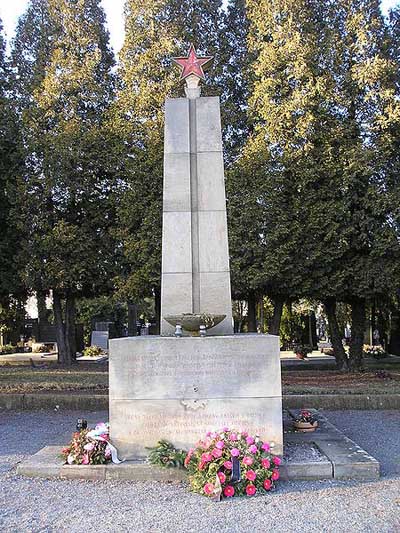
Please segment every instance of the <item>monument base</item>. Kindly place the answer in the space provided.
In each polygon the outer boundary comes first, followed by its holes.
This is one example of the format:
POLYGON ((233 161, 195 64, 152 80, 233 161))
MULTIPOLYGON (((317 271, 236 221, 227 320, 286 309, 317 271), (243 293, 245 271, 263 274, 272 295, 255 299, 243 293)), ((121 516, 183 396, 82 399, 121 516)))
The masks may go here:
POLYGON ((189 449, 207 432, 227 426, 248 431, 271 443, 273 453, 282 454, 283 439, 279 339, 273 335, 242 335, 174 338, 168 337, 135 337, 110 340, 109 374, 110 378, 109 404, 110 410, 110 437, 124 460, 148 456, 147 447, 154 447, 160 439, 166 439, 178 448, 189 449))

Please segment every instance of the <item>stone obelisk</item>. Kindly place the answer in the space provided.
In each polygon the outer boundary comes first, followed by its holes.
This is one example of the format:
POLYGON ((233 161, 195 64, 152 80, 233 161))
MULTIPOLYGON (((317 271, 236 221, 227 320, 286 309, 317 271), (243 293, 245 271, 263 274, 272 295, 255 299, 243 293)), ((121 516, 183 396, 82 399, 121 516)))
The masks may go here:
MULTIPOLYGON (((226 314, 226 318, 210 331, 211 335, 233 334, 225 189, 219 97, 200 97, 199 81, 204 77, 202 66, 213 58, 198 58, 192 46, 187 57, 174 59, 182 68, 181 78, 186 82, 186 98, 167 99, 165 107, 164 168, 162 262, 161 316, 188 313, 226 314)), ((161 335, 172 335, 175 329, 162 318, 161 335)))
POLYGON ((212 58, 198 58, 192 46, 187 57, 174 59, 182 68, 181 78, 186 80, 186 98, 168 99, 166 105, 162 280, 162 316, 188 314, 226 314, 224 321, 209 330, 206 336, 174 336, 172 327, 166 322, 162 322, 161 336, 149 335, 110 340, 109 367, 109 400, 110 436, 122 459, 144 458, 160 439, 165 439, 178 448, 189 449, 207 431, 224 427, 241 428, 270 442, 276 454, 282 453, 283 438, 279 338, 271 335, 233 335, 225 197, 219 98, 200 97, 199 81, 204 75, 201 67, 212 58))

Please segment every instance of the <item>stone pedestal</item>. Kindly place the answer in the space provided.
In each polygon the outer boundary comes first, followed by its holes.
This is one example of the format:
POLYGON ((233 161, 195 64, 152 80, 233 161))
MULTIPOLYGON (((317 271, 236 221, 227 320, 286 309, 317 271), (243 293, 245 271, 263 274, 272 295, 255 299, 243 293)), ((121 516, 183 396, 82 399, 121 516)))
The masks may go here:
POLYGON ((281 381, 278 337, 266 335, 234 335, 229 336, 191 337, 180 338, 168 337, 135 337, 110 340, 110 418, 111 438, 123 458, 132 459, 149 455, 146 447, 154 447, 160 439, 165 439, 177 446, 189 450, 206 431, 220 429, 226 425, 248 431, 274 443, 273 451, 278 454, 282 453, 282 440, 281 381))
MULTIPOLYGON (((233 334, 225 191, 219 97, 214 97, 166 99, 164 160, 163 222, 161 316, 185 313, 203 313, 226 314, 224 321, 212 329, 212 335, 233 334)), ((161 335, 172 335, 175 329, 162 318, 161 335)))

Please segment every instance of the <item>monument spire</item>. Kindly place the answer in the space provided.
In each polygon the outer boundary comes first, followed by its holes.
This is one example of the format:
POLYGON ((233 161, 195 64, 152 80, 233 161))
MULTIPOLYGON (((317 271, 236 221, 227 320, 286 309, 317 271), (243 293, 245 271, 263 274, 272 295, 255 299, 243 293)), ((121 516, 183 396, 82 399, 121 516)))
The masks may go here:
POLYGON ((199 84, 200 80, 204 80, 205 76, 203 68, 213 59, 213 56, 206 56, 202 57, 198 56, 194 47, 191 43, 187 57, 175 57, 171 59, 181 68, 181 74, 180 79, 185 81, 185 92, 187 97, 191 99, 200 97, 200 89, 199 84))
POLYGON ((181 79, 185 80, 187 98, 167 98, 165 104, 161 298, 161 334, 110 340, 110 410, 111 438, 122 459, 132 459, 148 456, 148 448, 161 439, 169 440, 174 446, 187 449, 211 428, 224 427, 228 422, 260 436, 267 436, 276 453, 281 454, 283 442, 279 338, 271 335, 233 335, 232 306, 220 104, 219 97, 200 97, 199 81, 204 78, 203 67, 212 57, 198 57, 192 45, 187 57, 173 59, 181 67, 181 79))

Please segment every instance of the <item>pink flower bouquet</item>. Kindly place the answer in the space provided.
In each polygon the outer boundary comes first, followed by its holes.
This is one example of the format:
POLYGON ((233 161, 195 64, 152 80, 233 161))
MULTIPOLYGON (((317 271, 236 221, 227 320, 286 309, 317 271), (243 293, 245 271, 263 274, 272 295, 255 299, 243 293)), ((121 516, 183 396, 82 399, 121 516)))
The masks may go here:
POLYGON ((189 473, 189 480, 192 491, 211 497, 223 497, 227 498, 243 495, 251 496, 268 492, 274 487, 274 483, 279 479, 279 466, 281 462, 280 457, 271 455, 269 444, 244 432, 224 428, 219 432, 210 432, 191 449, 186 458, 185 465, 189 473), (240 475, 238 476, 238 464, 240 468, 240 475))
POLYGON ((73 433, 71 442, 67 446, 63 448, 61 453, 67 464, 90 465, 103 464, 111 461, 111 450, 109 444, 109 428, 108 423, 100 423, 93 429, 83 429, 73 433))

